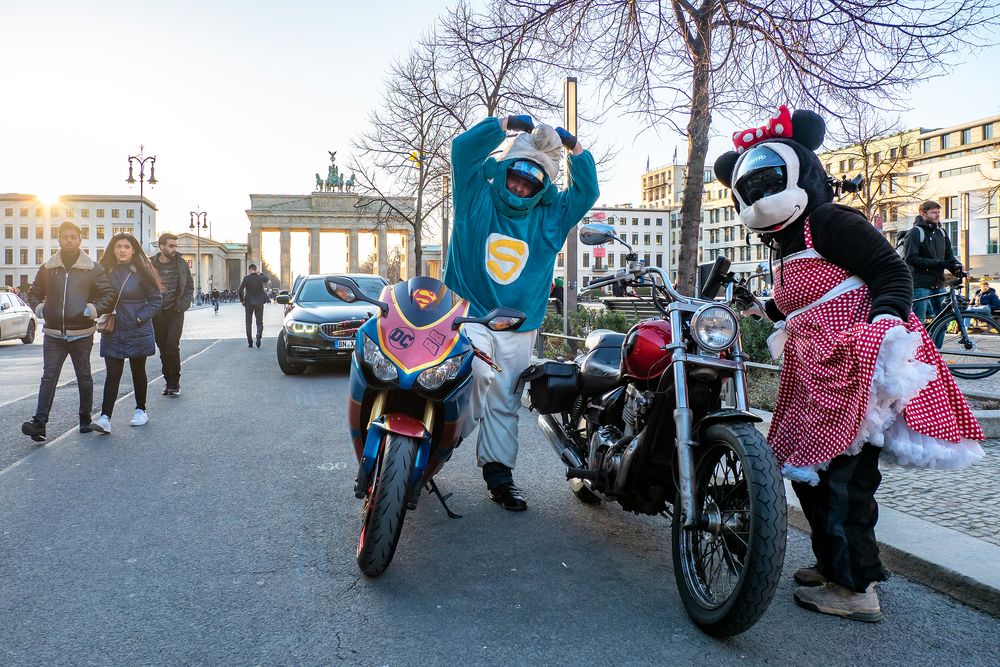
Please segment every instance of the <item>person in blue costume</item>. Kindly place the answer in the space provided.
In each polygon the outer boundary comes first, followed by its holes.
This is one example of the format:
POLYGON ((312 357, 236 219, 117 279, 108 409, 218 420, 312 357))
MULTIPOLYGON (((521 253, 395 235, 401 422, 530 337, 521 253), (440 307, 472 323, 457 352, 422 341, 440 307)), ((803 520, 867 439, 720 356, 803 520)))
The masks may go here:
POLYGON ((600 195, 594 158, 568 130, 535 123, 529 115, 487 118, 457 137, 452 144, 453 228, 445 273, 445 284, 470 302, 470 315, 481 316, 498 307, 514 307, 526 313, 526 320, 518 331, 494 332, 481 325, 469 325, 466 330, 473 343, 496 361, 503 371, 497 374, 479 358, 474 361, 474 389, 471 403, 472 415, 463 437, 467 437, 478 424, 477 458, 492 499, 506 509, 519 512, 527 507, 524 495, 514 484, 512 473, 518 449, 518 409, 521 401, 515 392, 519 376, 530 364, 535 337, 544 318, 556 258, 572 228, 584 217, 600 195), (561 191, 557 185, 565 149, 568 153, 568 187, 561 191), (504 143, 497 157, 490 156, 504 143), (508 131, 519 133, 508 140, 508 131))

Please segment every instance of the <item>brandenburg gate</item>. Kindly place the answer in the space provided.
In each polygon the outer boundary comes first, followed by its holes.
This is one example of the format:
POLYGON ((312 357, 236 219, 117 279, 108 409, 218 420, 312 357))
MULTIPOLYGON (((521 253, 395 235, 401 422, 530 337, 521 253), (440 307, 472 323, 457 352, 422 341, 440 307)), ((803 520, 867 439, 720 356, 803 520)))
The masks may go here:
MULTIPOLYGON (((276 267, 282 288, 289 289, 293 278, 291 264, 291 235, 295 232, 307 232, 309 236, 309 274, 320 273, 320 235, 325 232, 343 233, 347 236, 347 255, 345 264, 348 272, 357 273, 364 259, 359 252, 359 236, 363 233, 374 235, 378 275, 387 276, 389 239, 390 233, 402 236, 402 258, 401 277, 408 278, 416 274, 412 227, 403 219, 385 214, 385 205, 353 192, 354 178, 345 179, 339 174, 335 159, 335 153, 331 153, 331 164, 327 180, 316 174, 316 191, 305 195, 250 194, 251 206, 246 212, 250 222, 248 253, 249 262, 262 266, 262 237, 266 232, 278 232, 280 247, 280 268, 276 267)), ((414 203, 410 197, 391 197, 387 203, 400 210, 411 210, 414 203)))

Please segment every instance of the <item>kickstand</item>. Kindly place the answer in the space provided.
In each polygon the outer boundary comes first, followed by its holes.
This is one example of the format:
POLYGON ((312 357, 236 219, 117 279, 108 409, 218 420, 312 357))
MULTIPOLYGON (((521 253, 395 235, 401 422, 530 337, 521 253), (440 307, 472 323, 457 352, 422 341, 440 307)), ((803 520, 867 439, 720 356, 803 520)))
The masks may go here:
POLYGON ((430 479, 427 484, 428 493, 436 496, 445 510, 449 518, 455 519, 462 518, 462 516, 453 512, 447 505, 446 500, 452 496, 452 493, 442 496, 441 492, 433 479, 430 479))

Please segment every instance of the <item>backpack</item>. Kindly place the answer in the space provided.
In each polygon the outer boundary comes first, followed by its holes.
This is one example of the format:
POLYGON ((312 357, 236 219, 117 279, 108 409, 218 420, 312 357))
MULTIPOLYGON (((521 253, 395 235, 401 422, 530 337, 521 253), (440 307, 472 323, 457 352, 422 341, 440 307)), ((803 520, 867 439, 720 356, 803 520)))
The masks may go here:
POLYGON ((915 229, 918 235, 920 244, 924 243, 924 230, 918 226, 914 226, 908 230, 904 230, 898 234, 895 244, 895 249, 898 255, 905 260, 906 258, 906 248, 905 250, 906 240, 915 229))

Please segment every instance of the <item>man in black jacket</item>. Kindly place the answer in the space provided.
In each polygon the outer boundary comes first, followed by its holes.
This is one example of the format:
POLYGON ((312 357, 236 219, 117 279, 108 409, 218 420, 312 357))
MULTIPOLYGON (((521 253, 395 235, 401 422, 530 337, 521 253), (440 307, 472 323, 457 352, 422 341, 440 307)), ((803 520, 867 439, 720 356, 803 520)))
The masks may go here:
POLYGON ((163 375, 165 380, 163 395, 176 396, 180 394, 180 359, 179 342, 182 334, 184 319, 184 312, 190 308, 193 298, 193 282, 190 268, 186 260, 177 253, 177 235, 165 233, 160 236, 158 243, 160 250, 151 260, 159 275, 163 289, 163 300, 160 311, 153 318, 154 331, 157 347, 159 348, 163 375))
POLYGON ((246 334, 249 348, 253 347, 254 343, 252 336, 252 321, 256 316, 256 347, 260 349, 263 329, 263 305, 269 302, 264 286, 270 279, 266 276, 259 272, 255 264, 250 264, 248 268, 249 272, 244 278, 239 288, 239 298, 245 309, 245 316, 246 334))
POLYGON ((904 240, 904 256, 913 276, 914 296, 913 311, 921 321, 936 315, 940 307, 941 297, 944 293, 944 269, 956 274, 962 270, 962 266, 955 257, 950 240, 940 226, 941 205, 935 201, 926 201, 919 207, 919 215, 915 218, 913 227, 908 231, 904 240), (935 297, 930 299, 916 300, 928 296, 935 297))
POLYGON ((40 267, 27 296, 27 302, 44 321, 43 368, 36 410, 32 420, 22 424, 22 432, 38 443, 46 440, 46 427, 59 376, 67 356, 72 359, 80 395, 80 432, 90 432, 93 388, 90 358, 97 317, 112 310, 116 294, 103 268, 80 250, 81 234, 79 227, 68 221, 59 226, 59 251, 40 267))

